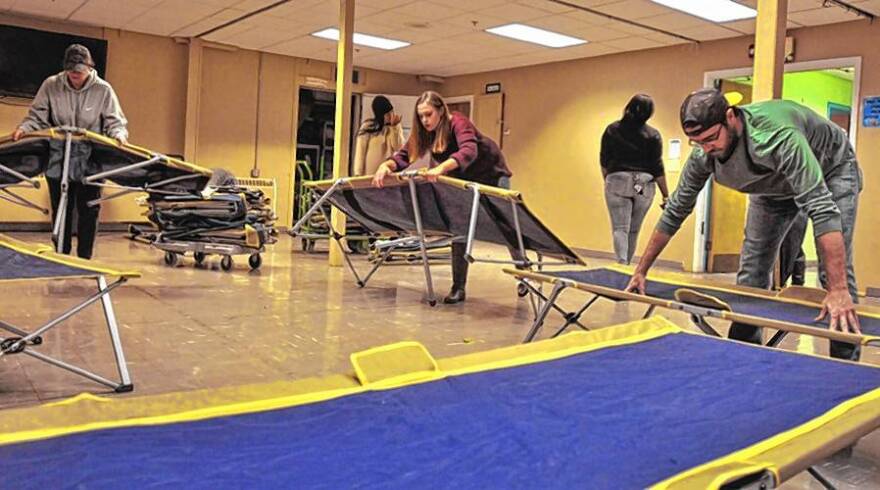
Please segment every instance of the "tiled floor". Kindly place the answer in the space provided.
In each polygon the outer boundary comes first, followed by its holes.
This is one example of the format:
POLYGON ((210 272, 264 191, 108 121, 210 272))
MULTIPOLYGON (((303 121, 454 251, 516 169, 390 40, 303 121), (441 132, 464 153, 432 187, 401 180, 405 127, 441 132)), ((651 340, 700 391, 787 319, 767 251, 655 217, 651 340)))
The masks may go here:
MULTIPOLYGON (((143 275, 112 293, 130 370, 136 389, 131 396, 309 377, 350 371, 349 353, 400 340, 420 340, 438 358, 520 343, 530 324, 531 312, 526 300, 516 298, 514 281, 500 272, 501 266, 480 264, 473 266, 465 305, 431 307, 422 302, 423 276, 419 266, 390 266, 380 269, 367 287, 359 290, 345 268, 327 268, 326 255, 292 251, 295 242, 285 237, 265 254, 262 269, 249 272, 245 256, 237 259, 233 272, 222 272, 217 258, 210 258, 205 267, 194 267, 191 257, 174 269, 163 264, 161 252, 114 234, 101 234, 96 259, 143 271, 143 275)), ((0 408, 35 404, 71 396, 83 391, 102 392, 99 385, 21 355, 0 358, 0 408)), ((0 287, 0 310, 5 321, 31 329, 91 293, 92 283, 72 280, 0 287)), ((46 335, 46 354, 73 361, 112 379, 116 370, 99 306, 90 306, 86 311, 46 335)), ((874 433, 860 442, 851 458, 825 462, 822 469, 842 488, 880 488, 880 434, 874 433)), ((583 322, 589 327, 599 327, 639 318, 645 307, 599 300, 583 322)), ((787 349, 826 351, 825 343, 793 337, 783 343, 787 349)), ((439 295, 447 292, 450 281, 449 267, 435 267, 435 282, 439 295)), ((822 488, 803 473, 786 484, 784 488, 822 488)), ((562 302, 573 309, 587 297, 572 291, 562 302)), ((662 313, 680 325, 690 328, 687 316, 666 311, 662 313)), ((15 234, 17 238, 32 241, 45 240, 45 234, 15 234)), ((864 356, 866 361, 880 364, 880 353, 875 349, 864 356)), ((590 266, 604 265, 602 260, 590 260, 590 266)))

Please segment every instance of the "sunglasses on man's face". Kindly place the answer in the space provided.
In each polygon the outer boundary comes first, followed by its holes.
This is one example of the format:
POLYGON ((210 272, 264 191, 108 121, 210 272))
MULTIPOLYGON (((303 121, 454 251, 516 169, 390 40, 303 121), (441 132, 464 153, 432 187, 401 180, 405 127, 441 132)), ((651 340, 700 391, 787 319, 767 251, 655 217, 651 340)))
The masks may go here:
POLYGON ((701 146, 705 146, 711 144, 719 139, 721 130, 723 125, 718 123, 716 130, 712 133, 699 139, 689 138, 688 142, 690 146, 694 147, 701 146))

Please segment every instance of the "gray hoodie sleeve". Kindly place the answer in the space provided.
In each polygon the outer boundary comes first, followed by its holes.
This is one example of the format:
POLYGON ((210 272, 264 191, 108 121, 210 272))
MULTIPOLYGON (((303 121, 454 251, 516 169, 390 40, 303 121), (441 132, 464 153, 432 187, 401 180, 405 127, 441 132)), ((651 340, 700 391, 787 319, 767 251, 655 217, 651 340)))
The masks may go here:
POLYGON ((114 90, 107 83, 107 94, 104 99, 104 103, 102 110, 103 129, 106 135, 112 138, 128 140, 127 121, 114 90))
POLYGON ((676 189, 670 198, 657 224, 656 229, 671 236, 677 232, 686 218, 690 215, 696 203, 698 195, 712 174, 712 169, 705 154, 699 149, 694 149, 691 153, 682 172, 676 189))
POLYGON ((792 130, 784 130, 777 135, 778 141, 773 151, 775 158, 779 163, 777 169, 791 186, 795 195, 794 200, 797 205, 812 221, 816 237, 829 232, 842 230, 842 222, 840 212, 824 180, 823 171, 810 146, 808 141, 802 133, 792 130))
POLYGON ((51 114, 51 106, 48 94, 49 90, 48 85, 51 81, 47 78, 41 85, 29 108, 28 113, 18 127, 25 132, 31 132, 52 127, 50 120, 51 114))

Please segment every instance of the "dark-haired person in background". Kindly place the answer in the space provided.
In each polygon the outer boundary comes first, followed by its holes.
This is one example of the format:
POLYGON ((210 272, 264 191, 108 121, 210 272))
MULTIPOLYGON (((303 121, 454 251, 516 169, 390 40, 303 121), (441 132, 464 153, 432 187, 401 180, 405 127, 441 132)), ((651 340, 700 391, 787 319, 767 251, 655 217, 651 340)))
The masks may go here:
POLYGON ((364 121, 357 133, 355 149, 353 175, 357 176, 366 175, 373 175, 381 164, 388 159, 403 146, 404 139, 400 116, 394 112, 393 106, 387 97, 378 94, 373 100, 371 106, 373 113, 373 117, 364 121))
MULTIPOLYGON (((750 195, 745 233, 737 284, 768 289, 781 241, 802 211, 812 222, 820 263, 820 279, 827 292, 817 321, 830 317, 830 329, 860 333, 855 307, 857 292, 852 256, 852 246, 858 201, 862 181, 854 151, 844 130, 805 106, 785 100, 771 100, 731 108, 721 92, 714 89, 702 89, 689 95, 682 104, 680 115, 682 127, 694 148, 684 167, 676 190, 673 194, 626 289, 644 294, 647 271, 693 209, 700 191, 711 176, 720 184, 750 195)), ((730 338, 755 343, 761 343, 761 328, 733 323, 729 333, 730 338)), ((853 360, 858 357, 858 346, 832 340, 831 356, 853 360)))
POLYGON ((656 182, 663 196, 661 207, 665 207, 669 195, 662 158, 662 141, 659 131, 645 123, 654 112, 654 103, 650 96, 637 93, 626 105, 622 119, 608 125, 601 139, 600 160, 604 181, 605 196, 611 220, 614 251, 619 263, 629 264, 635 254, 640 228, 654 198, 656 182))
MULTIPOLYGON (((18 140, 25 133, 57 126, 70 126, 85 129, 114 138, 123 145, 128 139, 127 122, 115 93, 110 84, 99 77, 94 68, 94 63, 88 48, 79 44, 72 44, 66 49, 63 62, 63 71, 46 79, 38 90, 27 115, 13 134, 13 140, 18 140)), ((100 197, 100 187, 82 184, 91 153, 90 143, 73 142, 69 165, 69 179, 63 253, 69 254, 71 250, 71 226, 74 208, 78 214, 77 239, 77 255, 82 258, 92 258, 100 206, 88 206, 87 203, 100 197)), ((63 154, 63 144, 53 143, 46 174, 49 189, 54 221, 60 203, 63 154)))
MULTIPOLYGON (((386 175, 405 169, 426 154, 431 156, 430 168, 424 176, 430 181, 436 181, 439 176, 444 175, 496 187, 509 188, 511 174, 500 148, 494 141, 480 133, 469 118, 457 112, 451 112, 442 97, 434 91, 426 91, 418 98, 413 117, 413 128, 407 143, 388 160, 381 164, 373 177, 373 185, 382 188, 386 175)), ((465 289, 469 264, 465 257, 466 243, 455 241, 452 245, 452 269, 453 283, 450 293, 442 300, 447 304, 460 303, 466 299, 465 289)), ((510 250, 516 260, 519 251, 510 250)))

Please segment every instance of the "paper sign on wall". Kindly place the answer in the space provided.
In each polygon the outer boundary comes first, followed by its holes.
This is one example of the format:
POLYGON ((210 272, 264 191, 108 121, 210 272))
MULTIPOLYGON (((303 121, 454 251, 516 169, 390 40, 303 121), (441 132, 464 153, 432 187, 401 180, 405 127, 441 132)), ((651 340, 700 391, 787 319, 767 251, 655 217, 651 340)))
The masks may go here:
POLYGON ((875 128, 880 127, 880 96, 871 96, 869 97, 865 97, 863 104, 863 127, 870 128, 875 128))

